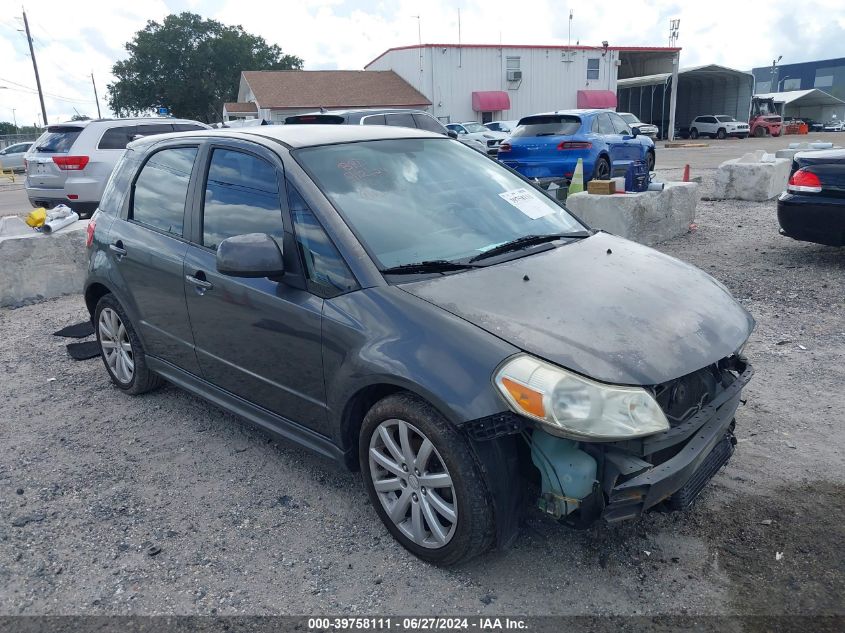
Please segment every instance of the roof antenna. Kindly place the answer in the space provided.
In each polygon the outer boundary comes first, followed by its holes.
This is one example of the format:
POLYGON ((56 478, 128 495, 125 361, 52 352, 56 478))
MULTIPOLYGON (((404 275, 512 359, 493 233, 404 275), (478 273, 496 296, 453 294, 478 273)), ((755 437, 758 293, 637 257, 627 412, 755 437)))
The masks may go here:
POLYGON ((325 107, 321 106, 320 109, 320 113, 326 113, 327 111, 327 109, 325 107))

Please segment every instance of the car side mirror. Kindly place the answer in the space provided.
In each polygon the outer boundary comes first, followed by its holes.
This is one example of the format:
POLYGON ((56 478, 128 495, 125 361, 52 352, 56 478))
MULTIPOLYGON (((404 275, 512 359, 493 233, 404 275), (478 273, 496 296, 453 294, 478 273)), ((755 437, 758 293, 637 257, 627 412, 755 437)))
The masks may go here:
POLYGON ((631 129, 631 136, 635 138, 636 137, 640 134, 639 133, 638 128, 634 127, 632 128, 631 129))
POLYGON ((449 129, 451 130, 447 130, 447 134, 450 138, 455 139, 459 138, 458 137, 458 133, 456 131, 449 129))
POLYGON ((221 241, 217 248, 216 257, 217 270, 222 274, 237 277, 259 278, 280 276, 284 274, 284 265, 281 246, 271 235, 264 233, 254 233, 230 237, 221 241))

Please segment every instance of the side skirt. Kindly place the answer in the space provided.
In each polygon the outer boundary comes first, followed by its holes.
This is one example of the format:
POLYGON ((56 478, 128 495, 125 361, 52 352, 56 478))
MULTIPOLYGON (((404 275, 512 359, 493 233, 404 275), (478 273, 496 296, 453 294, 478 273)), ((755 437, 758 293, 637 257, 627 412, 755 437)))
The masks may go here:
POLYGON ((293 442, 323 456, 345 465, 344 452, 328 438, 301 425, 276 414, 222 389, 167 362, 151 356, 146 356, 147 364, 150 369, 178 387, 199 396, 225 410, 235 414, 283 439, 293 442))

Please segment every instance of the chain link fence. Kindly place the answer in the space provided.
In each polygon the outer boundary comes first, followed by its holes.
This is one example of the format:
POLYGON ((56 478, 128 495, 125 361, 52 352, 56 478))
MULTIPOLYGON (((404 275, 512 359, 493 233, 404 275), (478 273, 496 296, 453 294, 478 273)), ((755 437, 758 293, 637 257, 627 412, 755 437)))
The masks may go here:
POLYGON ((0 150, 4 149, 4 148, 17 143, 28 142, 33 142, 40 136, 41 132, 9 134, 0 135, 0 150))

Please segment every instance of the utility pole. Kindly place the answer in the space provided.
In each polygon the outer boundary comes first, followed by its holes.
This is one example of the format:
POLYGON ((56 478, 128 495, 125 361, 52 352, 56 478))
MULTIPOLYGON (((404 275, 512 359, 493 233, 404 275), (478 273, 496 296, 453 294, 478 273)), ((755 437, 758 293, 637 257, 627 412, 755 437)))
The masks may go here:
POLYGON ((98 99, 97 91, 93 73, 92 71, 91 75, 92 83, 94 91, 95 99, 97 106, 97 110, 98 118, 102 118, 101 116, 99 100, 98 99))
POLYGON ((13 116, 13 121, 15 132, 16 133, 17 133, 16 114, 16 109, 14 108, 12 108, 13 116))
POLYGON ((47 125, 47 117, 45 104, 35 55, 31 36, 25 11, 23 11, 23 19, 34 71, 40 102, 43 120, 47 125))

